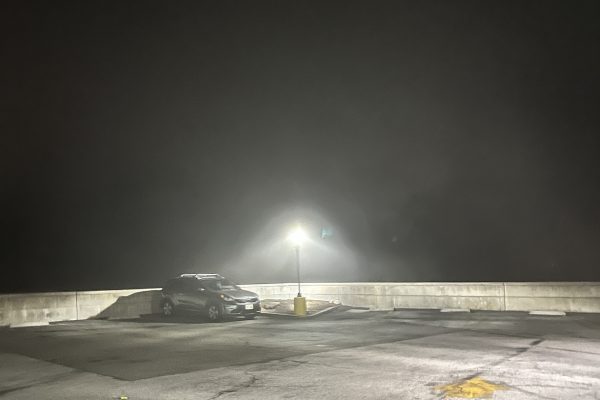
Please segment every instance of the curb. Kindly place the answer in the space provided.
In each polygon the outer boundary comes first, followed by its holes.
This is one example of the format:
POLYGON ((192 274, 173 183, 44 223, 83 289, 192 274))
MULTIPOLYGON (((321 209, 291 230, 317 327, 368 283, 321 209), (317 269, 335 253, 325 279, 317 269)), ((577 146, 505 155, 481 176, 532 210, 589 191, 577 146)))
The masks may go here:
POLYGON ((566 313, 561 311, 540 310, 539 310, 533 310, 529 312, 529 315, 533 315, 550 316, 566 316, 566 313))
POLYGON ((297 316, 293 314, 275 313, 261 311, 260 316, 264 316, 280 318, 284 318, 297 319, 295 318, 304 319, 308 319, 313 318, 332 311, 340 307, 342 305, 335 305, 322 310, 321 310, 313 314, 308 315, 304 316, 297 316))

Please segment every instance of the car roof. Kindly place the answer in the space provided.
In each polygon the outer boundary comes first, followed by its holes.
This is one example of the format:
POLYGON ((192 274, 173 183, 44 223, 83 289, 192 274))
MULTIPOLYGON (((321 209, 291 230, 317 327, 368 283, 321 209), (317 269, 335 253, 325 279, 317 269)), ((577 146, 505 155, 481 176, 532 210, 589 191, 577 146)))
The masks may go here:
POLYGON ((224 277, 218 274, 182 274, 181 273, 180 278, 192 278, 204 280, 207 279, 216 279, 220 280, 225 279, 224 277))

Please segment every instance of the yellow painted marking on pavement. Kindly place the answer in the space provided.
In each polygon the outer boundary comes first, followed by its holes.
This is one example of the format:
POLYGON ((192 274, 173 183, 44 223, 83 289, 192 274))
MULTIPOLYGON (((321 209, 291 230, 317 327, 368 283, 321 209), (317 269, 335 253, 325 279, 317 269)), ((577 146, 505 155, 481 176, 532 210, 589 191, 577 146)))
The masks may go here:
POLYGON ((436 386, 435 389, 443 392, 445 398, 490 398, 497 390, 508 390, 506 386, 494 384, 478 377, 470 379, 453 384, 436 386))

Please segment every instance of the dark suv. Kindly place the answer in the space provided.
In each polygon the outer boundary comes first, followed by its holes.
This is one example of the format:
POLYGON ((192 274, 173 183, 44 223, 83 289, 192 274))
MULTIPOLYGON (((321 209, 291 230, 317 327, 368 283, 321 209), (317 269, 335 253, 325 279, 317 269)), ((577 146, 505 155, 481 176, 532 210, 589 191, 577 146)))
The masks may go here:
POLYGON ((250 320, 260 313, 261 308, 259 299, 256 293, 244 290, 220 275, 216 274, 184 274, 167 282, 162 290, 161 311, 164 316, 170 316, 180 310, 203 312, 212 321, 220 321, 227 316, 243 316, 250 320))

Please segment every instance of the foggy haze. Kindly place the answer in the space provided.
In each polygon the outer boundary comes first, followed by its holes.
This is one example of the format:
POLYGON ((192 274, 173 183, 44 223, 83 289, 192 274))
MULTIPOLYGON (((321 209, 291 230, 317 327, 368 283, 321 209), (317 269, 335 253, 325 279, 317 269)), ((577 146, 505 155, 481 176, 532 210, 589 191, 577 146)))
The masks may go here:
POLYGON ((559 2, 461 1, 377 2, 357 1, 249 2, 13 2, 4 15, 1 164, 2 176, 2 291, 73 290, 160 286, 168 278, 184 272, 218 272, 242 283, 295 281, 294 252, 285 241, 286 230, 298 222, 307 228, 312 240, 302 248, 302 271, 305 281, 505 281, 600 280, 600 235, 600 112, 600 7, 597 1, 559 2), (333 237, 320 238, 321 228, 332 229, 333 237))

